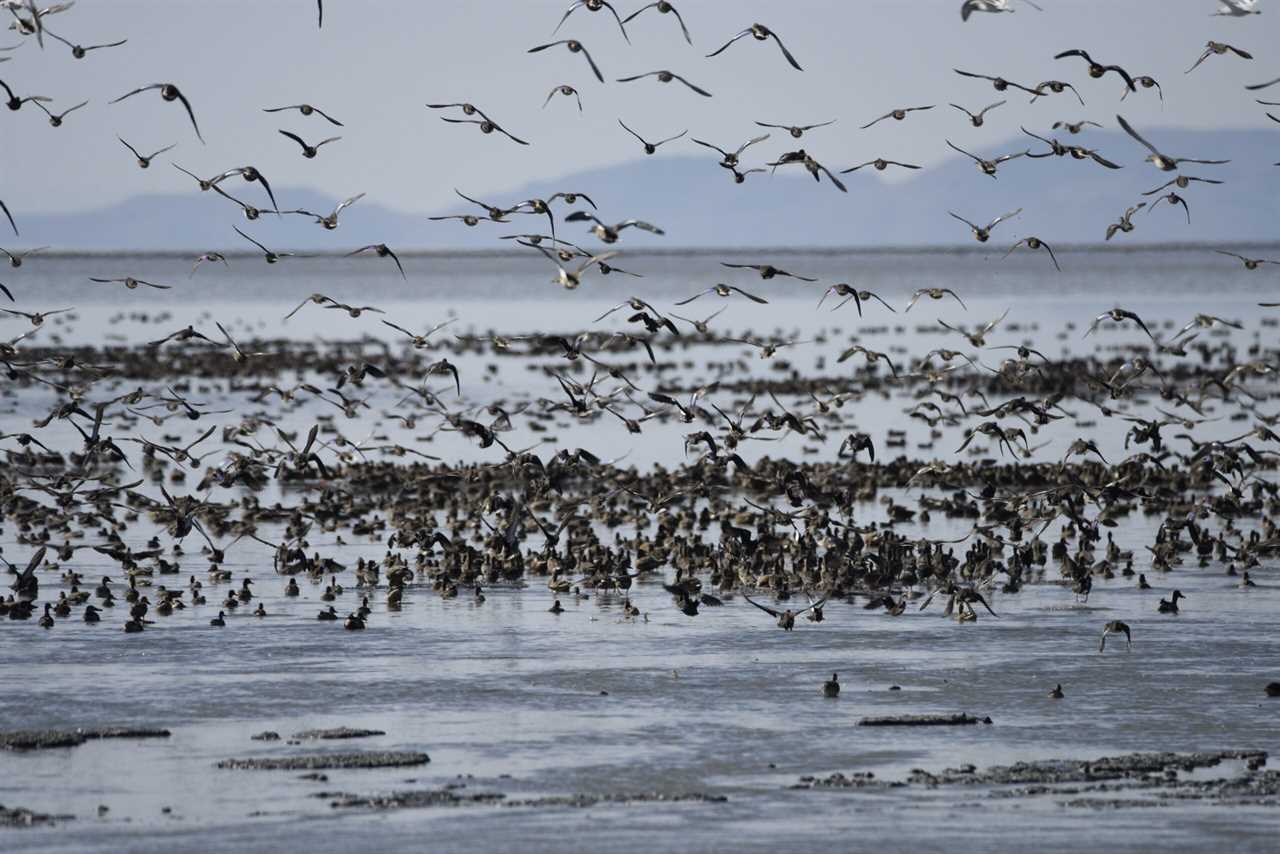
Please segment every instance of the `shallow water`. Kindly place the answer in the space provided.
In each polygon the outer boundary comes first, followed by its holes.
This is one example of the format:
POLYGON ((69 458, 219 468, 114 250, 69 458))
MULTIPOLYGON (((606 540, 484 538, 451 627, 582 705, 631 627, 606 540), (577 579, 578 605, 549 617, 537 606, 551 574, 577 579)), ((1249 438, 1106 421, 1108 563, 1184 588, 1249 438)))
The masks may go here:
MULTIPOLYGON (((241 542, 223 567, 254 578, 268 618, 233 613, 225 630, 208 626, 215 603, 181 612, 138 636, 125 636, 110 611, 98 627, 68 619, 50 630, 0 621, 0 730, 105 725, 169 726, 169 740, 91 742, 68 750, 0 754, 0 804, 78 817, 54 827, 0 832, 2 850, 262 850, 268 835, 317 852, 430 845, 441 850, 814 850, 839 845, 1026 851, 1028 832, 1050 850, 1271 850, 1276 809, 1189 802, 1140 810, 1066 807, 1061 796, 995 799, 985 789, 791 790, 801 775, 873 771, 879 779, 902 780, 912 770, 1154 750, 1280 749, 1279 705, 1261 693, 1280 659, 1280 577, 1272 560, 1252 573, 1259 587, 1241 590, 1219 561, 1154 574, 1146 551, 1158 518, 1134 513, 1113 532, 1156 589, 1140 592, 1130 577, 1097 582, 1086 605, 1057 584, 1029 585, 1018 595, 993 594, 995 612, 968 626, 941 617, 939 602, 896 618, 832 601, 823 622, 785 633, 739 597, 687 619, 654 581, 631 590, 646 618, 624 621, 619 596, 562 597, 566 613, 548 614, 551 595, 535 577, 527 589, 491 588, 483 605, 411 588, 401 611, 388 611, 377 595, 367 632, 315 620, 321 588, 301 579, 301 598, 287 601, 266 547, 241 542), (586 809, 485 806, 378 813, 333 810, 319 792, 373 793, 457 784, 513 797, 574 794, 710 793, 727 802, 601 804, 586 809), (215 770, 223 758, 364 749, 422 750, 432 761, 418 768, 326 772, 327 782, 303 781, 297 772, 215 770), (386 737, 295 747, 249 740, 259 730, 294 731, 341 724, 386 730, 386 737), (992 726, 892 729, 856 727, 868 715, 956 712, 991 716, 992 726), (1117 618, 1134 627, 1132 652, 1114 638, 1097 654, 1100 626, 1117 618), (1156 614, 1156 602, 1176 587, 1188 595, 1178 616, 1156 614), (820 686, 833 670, 845 686, 838 700, 822 698, 820 686), (1059 682, 1066 699, 1045 696, 1059 682)), ((455 330, 577 330, 631 292, 665 307, 715 278, 716 256, 638 256, 627 265, 650 276, 566 295, 543 283, 544 266, 500 258, 407 258, 409 284, 375 263, 304 261, 267 270, 255 260, 234 258, 232 274, 203 268, 189 284, 181 260, 162 258, 53 258, 31 269, 23 289, 42 291, 41 307, 77 306, 77 320, 61 329, 68 340, 154 339, 183 326, 238 318, 270 336, 395 337, 372 314, 355 320, 309 306, 286 326, 278 319, 312 290, 373 303, 410 328, 456 313, 455 330), (74 283, 105 268, 178 285, 165 293, 95 292, 74 283), (127 307, 171 313, 162 324, 108 322, 127 307)), ((721 277, 772 299, 768 307, 736 303, 718 319, 727 329, 813 338, 826 326, 825 341, 796 347, 784 357, 808 375, 821 354, 841 377, 863 366, 831 359, 848 339, 907 355, 964 342, 916 331, 938 317, 971 324, 1015 307, 993 344, 1033 340, 1051 357, 1095 344, 1081 335, 1092 317, 1116 304, 1179 327, 1200 310, 1242 322, 1232 341, 1275 340, 1255 303, 1280 291, 1274 273, 1246 274, 1208 253, 1167 251, 1148 253, 1060 253, 1068 272, 1056 278, 1044 257, 989 258, 973 254, 784 256, 774 263, 828 281, 851 277, 901 309, 914 286, 952 286, 969 305, 921 304, 908 315, 814 311, 822 287, 721 277)), ((599 422, 559 432, 559 440, 643 467, 677 458, 685 425, 653 423, 633 437, 617 423, 599 422)), ((878 437, 892 425, 909 429, 908 457, 952 459, 962 433, 952 427, 928 449, 928 429, 901 414, 914 401, 868 397, 844 415, 878 437)), ((482 381, 485 358, 457 359, 468 404, 556 395, 554 381, 505 359, 497 379, 482 381)), ((1123 437, 1076 427, 1069 418, 1035 436, 1037 459, 1058 460, 1076 436, 1096 437, 1104 454, 1123 455, 1123 437)), ((385 553, 381 539, 315 534, 311 546, 347 565, 385 553)), ((0 432, 46 414, 54 398, 24 390, 0 403, 0 432)), ((720 346, 677 352, 681 381, 705 381, 705 361, 729 358, 720 346)), ((472 442, 443 433, 417 447, 450 460, 485 458, 472 442)), ((92 580, 119 571, 105 556, 82 550, 70 565, 92 580)), ((971 523, 937 517, 925 525, 898 525, 907 534, 960 535, 971 523)), ((743 456, 798 455, 809 441, 745 444, 743 456)), ((6 559, 22 564, 30 552, 7 526, 0 537, 6 559)), ((1197 438, 1243 434, 1250 421, 1203 424, 1197 438)), ((311 403, 289 411, 282 427, 306 427, 323 408, 311 403)), ((212 382, 192 395, 214 404, 245 399, 212 382)), ((356 441, 375 431, 368 415, 335 425, 356 441)), ((522 448, 540 439, 518 421, 507 443, 522 448)), ((860 524, 884 519, 883 506, 866 503, 854 511, 860 524)), ((343 614, 359 603, 348 573, 337 607, 343 614)), ((1131 332, 1102 328, 1100 347, 1135 340, 1131 332)), ((396 396, 370 388, 373 414, 392 408, 396 396)), ((777 368, 743 346, 742 360, 760 374, 777 368)), ((721 306, 707 297, 681 313, 699 318, 721 306)), ((140 546, 152 532, 140 522, 125 537, 140 546)), ((51 572, 42 581, 42 600, 62 589, 51 572)), ((232 588, 204 581, 210 604, 232 588)), ((393 441, 409 443, 418 432, 384 428, 393 441)), ((812 458, 833 458, 839 431, 812 458)), ((77 433, 43 430, 71 448, 77 433)), ((0 337, 19 333, 18 322, 3 322, 0 337)), ((191 569, 204 565, 188 539, 191 569)), ((622 329, 621 312, 600 327, 622 329)))

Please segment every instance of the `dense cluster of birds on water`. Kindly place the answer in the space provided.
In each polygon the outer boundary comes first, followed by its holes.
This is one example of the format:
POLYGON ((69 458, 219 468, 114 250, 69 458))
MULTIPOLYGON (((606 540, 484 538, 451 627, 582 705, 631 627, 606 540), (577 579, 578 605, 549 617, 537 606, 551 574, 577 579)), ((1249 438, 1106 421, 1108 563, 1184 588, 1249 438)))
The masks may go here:
MULTIPOLYGON (((1147 590, 1148 576, 1184 563, 1224 561, 1243 585, 1280 546, 1276 469, 1279 416, 1260 409, 1279 366, 1276 350, 1255 341, 1244 354, 1228 338, 1235 320, 1200 313, 1174 332, 1119 306, 1100 313, 1085 333, 1123 327, 1138 340, 1118 354, 1051 360, 1027 342, 998 341, 1005 315, 964 329, 938 321, 948 339, 1000 360, 995 368, 947 346, 907 365, 856 342, 833 357, 853 370, 838 378, 732 378, 688 388, 655 370, 660 356, 694 346, 750 347, 767 360, 797 341, 717 335, 718 313, 684 307, 727 300, 757 307, 768 300, 737 284, 709 283, 668 309, 634 295, 594 321, 622 311, 629 332, 503 336, 441 335, 448 321, 420 330, 356 299, 314 293, 291 311, 368 315, 403 337, 399 349, 237 340, 227 325, 187 326, 138 347, 64 347, 39 345, 37 333, 65 323, 73 308, 26 308, 20 267, 41 261, 41 249, 6 249, 5 315, 25 328, 0 342, 0 355, 11 387, 54 396, 54 406, 27 430, 1 435, 0 497, 6 534, 30 552, 14 564, 0 616, 50 629, 65 619, 107 623, 130 633, 156 632, 191 610, 218 628, 237 615, 268 616, 260 588, 279 583, 286 600, 322 589, 318 619, 364 630, 379 609, 409 608, 415 596, 469 597, 479 605, 488 587, 546 585, 553 614, 564 610, 561 596, 619 595, 626 620, 646 617, 629 597, 635 583, 660 582, 688 618, 738 598, 786 631, 823 622, 832 603, 854 603, 896 618, 938 602, 942 614, 965 624, 997 615, 992 592, 1015 596, 1026 583, 1056 583, 1087 600, 1095 580, 1125 577, 1147 590), (638 471, 580 447, 543 456, 509 438, 521 417, 540 434, 566 422, 608 424, 637 435, 651 422, 679 430, 684 464, 638 471), (458 355, 543 359, 554 394, 514 406, 465 407, 458 355), (912 400, 906 418, 964 432, 954 461, 885 460, 883 451, 905 446, 900 430, 881 438, 847 428, 845 406, 886 405, 889 398, 912 400), (457 466, 409 445, 345 437, 335 418, 459 433, 491 457, 457 466), (1125 458, 1108 461, 1094 440, 1081 437, 1055 462, 1028 462, 1036 432, 1065 418, 1095 428, 1099 416, 1124 431, 1125 458), (794 434, 816 443, 840 439, 836 461, 743 460, 741 446, 794 434), (1110 530, 1135 513, 1160 518, 1154 541, 1138 555, 1117 545, 1110 530), (310 544, 317 535, 382 543, 382 555, 345 565, 310 544), (965 521, 965 535, 940 540, 899 531, 934 515, 965 521), (253 411, 216 410, 196 389, 234 381, 253 411), (293 433, 272 423, 305 403, 320 402, 336 411, 293 433), (1200 425, 1226 417, 1243 422, 1237 435, 1208 441, 1194 435, 1200 425), (236 576, 223 566, 234 548, 274 571, 236 576), (86 548, 117 567, 99 578, 76 568, 86 548), (888 521, 860 525, 856 508, 879 497, 888 521), (365 385, 400 398, 378 420, 365 385), (1155 401, 1159 416, 1128 415, 1134 401, 1155 401), (289 370, 312 378, 284 389, 276 379, 289 370), (77 442, 62 449, 50 432, 70 427, 77 442), (274 483, 282 497, 273 504, 258 499, 274 483), (151 523, 149 540, 130 533, 151 523)), ((632 228, 662 235, 659 224, 605 216, 584 187, 497 205, 458 191, 461 224, 535 222, 546 227, 500 237, 548 260, 555 284, 575 290, 591 275, 643 276, 618 265, 618 249, 632 228), (606 248, 586 249, 567 238, 572 223, 606 248)), ((1083 106, 1086 86, 1117 98, 1164 97, 1177 87, 1076 47, 1044 57, 1063 79, 1024 85, 982 69, 956 69, 957 86, 991 85, 1001 101, 950 106, 975 128, 998 119, 1006 98, 1027 97, 1083 106)), ((86 103, 63 108, 22 81, 21 51, 70 49, 69 62, 127 47, 127 38, 77 41, 73 4, 0 0, 17 43, 0 47, 0 81, 12 122, 38 111, 58 128, 86 103)), ((801 146, 748 161, 773 143, 820 134, 835 118, 794 126, 761 122, 758 136, 721 145, 692 137, 737 184, 767 170, 800 169, 846 193, 841 174, 919 166, 882 157, 834 171, 801 146)), ((693 37, 675 3, 659 0, 625 14, 606 0, 575 0, 532 54, 562 50, 574 55, 578 75, 604 82, 600 47, 560 36, 594 13, 614 21, 620 42, 693 37)), ((1134 214, 1164 202, 1190 213, 1185 192, 1213 192, 1215 159, 1169 154, 1121 115, 1114 116, 1162 182, 1107 228, 1106 239, 1134 230, 1134 214)), ((202 191, 233 203, 249 222, 303 215, 330 232, 363 192, 324 212, 281 209, 266 174, 248 164, 206 177, 173 162, 202 191)), ((1120 169, 1122 156, 1051 137, 1059 129, 1073 139, 1101 122, 1059 120, 1013 153, 980 154, 945 140, 992 179, 1013 160, 1071 156, 1089 168, 1120 169)), ((715 39, 708 63, 756 50, 750 61, 800 75, 809 59, 791 52, 782 29, 755 23, 715 39)), ((825 286, 817 306, 887 317, 931 301, 966 302, 949 287, 917 289, 908 303, 843 281, 825 286)), ((308 160, 343 142, 340 113, 303 103, 262 107, 299 124, 278 132, 308 160)), ((175 109, 200 143, 199 103, 175 83, 129 83, 113 103, 152 98, 148 109, 175 109)), ((471 101, 427 103, 445 123, 475 128, 507 145, 531 144, 471 101)), ((672 83, 694 97, 714 97, 691 71, 659 70, 618 78, 620 84, 672 83)), ((1029 0, 964 0, 960 17, 1043 10, 1029 0)), ((1246 49, 1211 39, 1189 66, 1254 59, 1246 49)), ((827 284, 763 261, 722 265, 743 275, 827 284)), ((1017 210, 994 217, 950 213, 984 244, 1017 210)), ((577 85, 552 86, 543 108, 587 109, 577 85)), ((379 242, 346 252, 411 273, 393 248, 379 242)), ((633 128, 617 121, 649 154, 686 136, 633 128)), ((234 231, 270 265, 292 258, 236 225, 234 231)), ((106 275, 91 280, 104 287, 168 289, 167 283, 106 275)), ((1049 240, 1027 235, 1006 249, 1038 251, 1060 269, 1049 240)), ((913 104, 867 119, 864 129, 941 106, 913 104)), ((1258 15, 1256 0, 1221 0, 1217 16, 1258 15)), ((1258 272, 1280 262, 1221 250, 1224 260, 1258 272)), ((120 138, 140 169, 167 153, 120 138)), ((1132 627, 1114 620, 1101 627, 1099 653, 1114 634, 1132 644, 1132 627)), ((1150 603, 1152 616, 1178 614, 1183 594, 1150 603)), ((0 201, 7 227, 19 238, 23 213, 0 201)), ((206 252, 192 266, 230 264, 222 252, 206 252)), ((1244 87, 1259 93, 1280 79, 1244 87)))

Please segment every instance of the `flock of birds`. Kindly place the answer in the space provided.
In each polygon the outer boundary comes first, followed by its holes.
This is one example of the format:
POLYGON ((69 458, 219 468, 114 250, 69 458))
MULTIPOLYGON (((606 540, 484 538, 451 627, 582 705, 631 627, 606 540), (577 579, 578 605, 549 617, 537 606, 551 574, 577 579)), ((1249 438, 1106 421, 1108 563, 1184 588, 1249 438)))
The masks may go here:
MULTIPOLYGON (((599 318, 623 311, 629 332, 435 337, 449 322, 421 331, 381 318, 405 346, 370 356, 363 345, 325 349, 235 339, 230 328, 183 328, 136 348, 61 350, 33 339, 74 309, 0 309, 27 328, 0 343, 0 358, 14 387, 54 394, 58 402, 32 429, 1 435, 0 494, 5 522, 30 554, 21 566, 9 562, 13 593, 0 600, 0 616, 53 628, 61 619, 112 620, 137 634, 215 596, 218 628, 240 608, 268 616, 252 575, 237 578, 222 566, 236 544, 265 546, 288 600, 303 595, 299 575, 324 588, 317 618, 363 630, 377 605, 401 609, 423 590, 484 602, 484 587, 545 579, 558 614, 562 595, 620 594, 625 619, 644 617, 629 597, 634 582, 659 578, 679 612, 692 617, 736 594, 790 632, 801 618, 820 624, 830 601, 857 601, 895 617, 936 600, 960 623, 976 622, 993 589, 1012 595, 1031 582, 1059 582, 1085 601, 1097 580, 1160 572, 1186 561, 1224 560, 1249 588, 1249 571, 1280 549, 1273 427, 1280 419, 1258 408, 1278 367, 1275 351, 1255 343, 1245 360, 1222 332, 1242 328, 1233 320, 1200 313, 1174 334, 1119 306, 1097 315, 1087 332, 1128 325, 1144 336, 1123 355, 1052 360, 1026 342, 993 344, 1007 314, 967 329, 939 321, 942 333, 981 351, 1012 353, 992 369, 945 345, 910 364, 855 342, 835 358, 866 365, 838 382, 728 377, 689 389, 661 378, 658 356, 690 346, 750 346, 766 360, 798 341, 716 335, 711 325, 722 310, 691 319, 633 295, 599 318), (844 425, 843 406, 889 391, 912 401, 909 418, 964 431, 956 462, 876 461, 876 437, 854 429, 843 438, 833 464, 765 458, 750 466, 737 451, 744 443, 796 434, 819 444, 844 425), (635 435, 650 421, 688 425, 682 449, 698 457, 671 470, 637 471, 578 448, 545 458, 504 438, 521 414, 540 432, 560 418, 586 425, 611 415, 635 435), (303 436, 272 423, 311 402, 331 405, 349 420, 373 419, 366 382, 401 399, 383 419, 461 434, 495 457, 481 464, 450 465, 412 446, 349 439, 324 415, 303 436), (515 405, 449 406, 464 393, 458 355, 542 358, 559 395, 515 405), (1030 434, 1091 408, 1125 429, 1126 458, 1108 462, 1094 440, 1079 437, 1057 464, 1031 464, 1030 434), (239 414, 193 399, 187 374, 252 388, 254 411, 239 414), (1109 529, 1136 511, 1164 515, 1147 557, 1119 548, 1109 529), (385 553, 347 566, 311 547, 309 536, 376 537, 385 553), (854 512, 883 489, 947 487, 911 508, 885 496, 888 522, 859 525, 854 512), (934 513, 972 522, 960 538, 915 537, 894 530, 934 513), (1192 432, 1227 407, 1253 426, 1229 439, 1200 440, 1192 432), (119 568, 92 582, 75 565, 85 548, 119 568), (135 427, 190 422, 200 434, 149 439, 135 427), (193 535, 207 572, 175 584, 193 535), (292 502, 269 505, 248 498, 274 481, 292 502), (78 446, 61 450, 45 431, 70 426, 78 446), (156 532, 144 542, 124 534, 145 516, 156 532), (307 381, 282 389, 275 379, 288 369, 308 373, 307 381), (959 458, 994 451, 1009 462, 987 466, 959 458), (1129 414, 1140 401, 1164 405, 1158 416, 1129 414), (191 494, 169 492, 195 475, 191 494)), ((474 226, 532 216, 547 229, 502 236, 550 261, 557 284, 573 290, 591 273, 641 277, 614 264, 629 229, 664 233, 649 221, 604 219, 589 194, 569 191, 498 205, 457 192, 467 211, 440 218, 474 226), (567 223, 583 225, 606 249, 585 249, 563 235, 567 223)), ((764 171, 797 167, 847 193, 839 174, 920 166, 880 157, 834 173, 801 147, 748 167, 744 159, 778 132, 798 141, 832 121, 794 126, 757 122, 766 131, 735 147, 695 139, 737 183, 764 171)), ((324 212, 281 209, 266 175, 250 164, 203 177, 175 163, 199 188, 234 203, 250 223, 267 216, 303 215, 330 232, 363 192, 324 212), (260 187, 265 200, 250 202, 231 192, 235 182, 260 187)), ((62 43, 77 60, 128 40, 83 45, 58 34, 73 2, 40 8, 31 0, 0 0, 18 44, 0 46, 0 62, 62 43)), ((1223 182, 1181 170, 1226 161, 1167 155, 1119 114, 1115 121, 1168 179, 1108 226, 1105 239, 1134 230, 1133 214, 1163 202, 1190 211, 1181 190, 1223 182)), ((1012 159, 1068 156, 1118 170, 1113 156, 1023 129, 1037 149, 983 156, 946 141, 992 179, 1012 159)), ((625 42, 646 18, 669 15, 690 46, 694 39, 674 3, 658 0, 624 17, 606 0, 575 0, 552 35, 592 12, 611 16, 625 42)), ((1164 89, 1156 79, 1071 48, 1052 57, 1096 80, 1115 78, 1121 98, 1164 89)), ((706 56, 766 47, 757 61, 805 69, 775 29, 753 22, 706 56)), ((428 103, 444 121, 528 145, 471 102, 428 103)), ((956 75, 1037 100, 1066 92, 1085 104, 1073 83, 1053 79, 1031 86, 958 68, 956 75)), ((890 298, 842 281, 822 291, 838 311, 852 300, 856 313, 897 312, 890 298)), ((132 88, 111 103, 153 93, 181 110, 202 142, 196 106, 174 82, 132 88)), ((10 112, 33 106, 58 127, 84 102, 60 111, 3 77, 10 112)), ((381 309, 316 292, 293 309, 380 316, 381 309)), ((678 309, 706 297, 768 303, 739 285, 717 282, 674 304, 678 309)), ((605 75, 582 41, 558 38, 528 51, 568 50, 602 83, 605 75)), ((307 160, 343 139, 280 129, 307 160)), ((722 265, 743 274, 817 284, 816 279, 763 263, 722 265)), ((1210 40, 1186 73, 1209 61, 1254 58, 1235 45, 1210 40)), ((712 93, 671 70, 654 70, 617 81, 676 83, 701 97, 712 93)), ((264 109, 318 120, 339 131, 344 123, 315 105, 301 103, 264 109)), ((983 244, 1020 208, 984 222, 951 212, 983 244)), ((1003 99, 976 110, 950 103, 975 128, 998 117, 1003 99)), ((346 253, 382 258, 410 277, 397 251, 379 242, 346 253)), ((1010 0, 965 0, 960 14, 1015 12, 1010 0)), ((950 287, 916 289, 903 314, 922 300, 965 302, 950 287)), ((1042 237, 1026 235, 1007 248, 1043 251, 1058 270, 1060 258, 1042 237)), ((1218 16, 1258 15, 1257 0, 1221 0, 1218 16)), ((618 120, 649 156, 689 132, 652 140, 618 120)), ((165 289, 171 286, 128 276, 101 276, 97 285, 165 289)), ((861 126, 904 121, 933 104, 895 108, 861 126)), ((292 257, 234 228, 270 265, 292 257)), ((3 251, 13 272, 39 259, 41 248, 3 251)), ((173 146, 150 152, 120 138, 142 170, 173 146)), ((1114 633, 1132 642, 1130 625, 1114 620, 1103 626, 1099 652, 1114 633)), ((543 105, 561 97, 584 109, 577 87, 558 83, 543 105)), ((1073 137, 1101 124, 1083 119, 1052 124, 1073 137)), ((1280 262, 1223 251, 1250 271, 1280 262)), ((1151 610, 1175 615, 1184 596, 1176 590, 1151 610)), ((196 257, 191 273, 228 257, 212 250, 196 257)), ((13 303, 26 296, 13 277, 0 288, 13 303)), ((22 212, 0 207, 16 237, 22 212)))

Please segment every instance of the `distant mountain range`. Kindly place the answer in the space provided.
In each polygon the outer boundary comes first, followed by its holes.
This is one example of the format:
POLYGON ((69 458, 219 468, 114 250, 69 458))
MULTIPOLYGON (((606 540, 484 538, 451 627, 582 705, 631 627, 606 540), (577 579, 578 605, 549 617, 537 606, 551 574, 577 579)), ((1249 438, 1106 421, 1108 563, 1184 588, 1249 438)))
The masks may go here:
MULTIPOLYGON (((651 248, 782 246, 813 247, 942 246, 972 243, 967 228, 946 214, 949 209, 979 224, 1022 206, 1023 215, 999 228, 994 239, 1004 243, 1031 234, 1062 244, 1101 244, 1107 226, 1132 204, 1157 199, 1140 195, 1180 173, 1224 180, 1221 186, 1196 183, 1179 192, 1190 204, 1192 222, 1188 227, 1184 212, 1165 203, 1135 215, 1136 231, 1112 242, 1269 242, 1279 238, 1280 149, 1275 132, 1153 129, 1146 134, 1170 155, 1231 160, 1230 166, 1187 166, 1179 173, 1162 173, 1140 159, 1146 152, 1119 131, 1095 131, 1058 139, 1095 148, 1126 168, 1114 170, 1069 158, 1021 158, 1002 165, 995 180, 958 155, 933 168, 912 173, 903 180, 886 181, 870 167, 844 177, 850 192, 841 193, 825 180, 817 184, 798 166, 786 166, 775 175, 753 174, 740 186, 710 157, 657 157, 571 174, 490 195, 489 202, 504 204, 561 190, 585 192, 599 205, 602 220, 642 219, 663 227, 665 237, 628 229, 622 245, 651 248)), ((76 251, 251 248, 230 230, 234 223, 275 249, 338 250, 380 241, 400 250, 466 250, 511 248, 498 235, 548 231, 546 216, 513 215, 509 224, 427 221, 428 213, 483 213, 462 200, 445 212, 403 213, 365 199, 343 212, 339 231, 327 232, 305 217, 267 215, 248 225, 230 201, 194 190, 186 195, 144 195, 95 211, 20 217, 23 242, 76 251)), ((275 188, 282 205, 327 213, 337 201, 311 189, 275 188)), ((1046 147, 1027 136, 981 152, 984 156, 1046 147)), ((557 223, 557 234, 594 246, 581 223, 557 223)), ((240 198, 267 204, 261 189, 235 180, 229 189, 240 198)), ((834 171, 853 164, 833 161, 825 164, 834 171)), ((562 218, 571 208, 556 206, 562 218)))

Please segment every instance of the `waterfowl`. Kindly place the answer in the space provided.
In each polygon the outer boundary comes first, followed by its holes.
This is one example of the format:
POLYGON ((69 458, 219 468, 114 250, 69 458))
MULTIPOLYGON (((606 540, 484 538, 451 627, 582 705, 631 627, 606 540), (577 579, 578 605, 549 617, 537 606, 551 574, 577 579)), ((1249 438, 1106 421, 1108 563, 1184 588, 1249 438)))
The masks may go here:
POLYGON ((263 112, 272 113, 297 109, 303 116, 309 116, 313 114, 317 114, 336 126, 344 126, 343 123, 330 116, 320 109, 309 104, 303 104, 271 108, 264 108, 263 112))
POLYGON ((840 686, 837 673, 833 673, 831 679, 823 683, 823 693, 825 697, 832 698, 838 697, 840 690, 840 686))
POLYGON ((798 139, 802 137, 804 133, 811 130, 829 126, 835 123, 835 119, 828 121, 815 124, 793 126, 767 123, 756 121, 755 124, 765 128, 785 130, 794 138, 798 139))
POLYGON ((749 35, 756 40, 762 42, 772 38, 778 46, 787 62, 796 70, 803 71, 801 66, 775 33, 763 24, 753 23, 749 28, 745 29, 734 36, 720 48, 707 55, 707 58, 715 57, 739 40, 749 35))
POLYGON ((1205 165, 1220 165, 1229 163, 1229 160, 1212 160, 1170 157, 1159 152, 1152 144, 1147 141, 1125 120, 1123 116, 1117 115, 1116 118, 1122 129, 1135 140, 1152 153, 1144 159, 1163 171, 1176 171, 1181 163, 1195 163, 1205 165))
POLYGON ((664 69, 621 78, 617 78, 616 82, 624 83, 637 81, 649 77, 655 77, 659 83, 669 83, 673 81, 678 81, 697 94, 708 98, 713 97, 710 92, 694 84, 685 78, 669 70, 664 69))
POLYGON ((1179 613, 1179 607, 1177 603, 1180 598, 1186 598, 1180 591, 1175 589, 1172 594, 1169 600, 1161 599, 1157 608, 1158 613, 1170 613, 1175 614, 1179 613))
POLYGON ((666 0, 658 0, 642 7, 622 20, 623 24, 629 23, 642 13, 652 8, 663 14, 673 14, 677 21, 688 44, 693 44, 690 34, 682 17, 674 5, 666 0))
POLYGON ((1003 214, 995 218, 985 226, 979 226, 953 212, 948 211, 949 215, 969 226, 973 234, 974 239, 980 243, 984 243, 988 241, 992 230, 1000 223, 1020 214, 1022 210, 1020 207, 1018 210, 1003 214))
POLYGON ((95 623, 100 622, 101 618, 99 609, 92 605, 86 605, 82 618, 85 623, 95 623))
POLYGON ((985 122, 984 118, 986 113, 1007 103, 1005 100, 1001 100, 985 107, 975 114, 964 107, 954 103, 948 104, 952 107, 965 113, 968 117, 973 127, 982 127, 985 122))
POLYGON ((260 618, 267 616, 263 602, 259 602, 253 614, 253 616, 260 618))
POLYGON ((223 611, 219 611, 218 615, 209 621, 210 626, 215 627, 225 627, 225 614, 223 611))
POLYGON ((366 626, 365 620, 353 613, 348 615, 344 623, 344 629, 351 631, 365 630, 366 626))
POLYGON ((187 113, 198 137, 203 144, 204 142, 190 103, 184 94, 173 83, 157 83, 141 87, 109 102, 115 104, 143 92, 158 89, 163 100, 167 102, 180 101, 187 113))
POLYGON ((1188 74, 1196 68, 1208 58, 1212 55, 1224 55, 1230 52, 1243 59, 1252 60, 1253 56, 1248 52, 1228 44, 1211 40, 1206 43, 1206 47, 1204 51, 1194 64, 1184 73, 1188 74))
POLYGON ((822 607, 830 596, 825 594, 822 599, 811 603, 803 609, 793 611, 789 609, 777 610, 754 601, 744 593, 743 598, 749 603, 768 614, 776 618, 778 627, 789 632, 794 630, 796 617, 812 609, 822 607))
POLYGON ((571 53, 581 53, 587 61, 592 71, 600 83, 604 83, 605 81, 602 73, 589 53, 581 42, 573 39, 555 41, 528 49, 528 53, 536 53, 560 45, 565 45, 571 53))
POLYGON ((558 597, 553 600, 553 605, 548 609, 550 613, 554 614, 558 614, 563 613, 564 609, 558 597))
POLYGON ((38 625, 42 628, 49 629, 54 626, 54 619, 50 612, 51 612, 51 605, 47 602, 44 606, 44 612, 38 621, 38 625))
POLYGON ((285 588, 284 595, 288 597, 296 597, 300 595, 300 590, 295 578, 290 578, 285 588))
POLYGON ((144 155, 140 153, 129 143, 120 137, 116 138, 135 156, 138 167, 142 169, 147 169, 154 158, 176 147, 176 143, 164 147, 148 155, 144 155))
POLYGON ((318 613, 317 618, 318 620, 327 621, 335 621, 339 618, 334 606, 330 605, 328 610, 323 610, 318 613))
POLYGON ((142 620, 136 619, 130 619, 124 624, 123 631, 126 633, 141 633, 144 629, 144 624, 142 620))
POLYGON ((1119 620, 1108 622, 1104 627, 1101 637, 1099 649, 1100 654, 1104 651, 1106 639, 1109 634, 1118 634, 1122 633, 1126 636, 1127 648, 1131 650, 1131 632, 1129 626, 1125 623, 1119 620))
POLYGON ((653 155, 661 145, 684 137, 688 131, 687 129, 678 134, 656 142, 650 142, 646 140, 619 119, 618 122, 620 126, 638 140, 642 145, 646 155, 653 155))
POLYGON ((581 97, 577 89, 571 85, 564 84, 553 87, 544 102, 543 109, 547 107, 554 96, 557 94, 567 97, 572 95, 576 100, 579 111, 582 112, 583 108, 581 97))
POLYGON ((1055 699, 1061 699, 1065 697, 1061 684, 1057 684, 1053 690, 1048 693, 1048 697, 1055 699))
POLYGON ((320 148, 327 144, 341 140, 342 136, 328 137, 311 145, 297 135, 279 128, 278 132, 282 135, 296 142, 301 148, 302 156, 307 159, 314 159, 317 155, 320 148))
POLYGON ((925 111, 933 109, 936 105, 923 106, 906 108, 896 108, 860 127, 863 130, 867 129, 882 121, 892 118, 896 121, 901 121, 905 119, 910 112, 919 111, 925 111))

